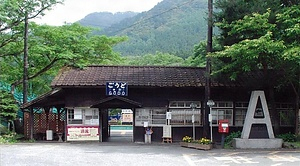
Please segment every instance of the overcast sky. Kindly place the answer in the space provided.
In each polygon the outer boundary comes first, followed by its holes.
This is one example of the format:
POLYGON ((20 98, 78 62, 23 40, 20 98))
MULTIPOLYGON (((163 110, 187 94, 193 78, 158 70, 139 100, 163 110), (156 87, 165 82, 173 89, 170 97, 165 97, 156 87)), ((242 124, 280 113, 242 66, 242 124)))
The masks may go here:
POLYGON ((140 12, 149 10, 154 7, 157 3, 163 0, 65 0, 64 5, 56 5, 51 11, 47 11, 45 16, 44 16, 34 21, 41 24, 56 25, 62 25, 66 22, 67 23, 72 23, 77 21, 83 18, 87 15, 94 12, 105 12, 105 11, 114 13, 119 12, 132 11, 136 12, 140 12))

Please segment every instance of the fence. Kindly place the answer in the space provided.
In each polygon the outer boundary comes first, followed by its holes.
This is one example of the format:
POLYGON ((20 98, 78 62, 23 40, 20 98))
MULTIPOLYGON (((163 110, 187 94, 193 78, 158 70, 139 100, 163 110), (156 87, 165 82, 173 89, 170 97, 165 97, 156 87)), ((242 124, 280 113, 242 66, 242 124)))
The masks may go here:
MULTIPOLYGON (((44 140, 46 135, 46 130, 52 130, 54 134, 55 133, 65 133, 65 123, 66 115, 64 110, 63 112, 59 114, 50 112, 48 113, 42 112, 44 113, 34 113, 34 118, 33 123, 34 121, 33 133, 34 139, 39 140, 44 140)), ((30 138, 30 113, 28 112, 24 112, 24 137, 28 139, 30 138)))

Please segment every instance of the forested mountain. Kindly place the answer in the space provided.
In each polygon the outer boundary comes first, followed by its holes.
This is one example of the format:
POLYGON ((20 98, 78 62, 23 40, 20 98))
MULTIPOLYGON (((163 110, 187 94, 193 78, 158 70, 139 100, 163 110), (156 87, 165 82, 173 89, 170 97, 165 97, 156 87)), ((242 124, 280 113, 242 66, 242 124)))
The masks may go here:
POLYGON ((105 28, 109 28, 111 25, 116 24, 123 20, 137 15, 139 13, 133 12, 119 12, 114 14, 109 12, 97 12, 89 14, 79 21, 78 22, 83 25, 86 26, 94 27, 103 29, 105 28))
MULTIPOLYGON (((120 44, 115 47, 115 51, 120 52, 123 56, 130 55, 138 55, 153 54, 158 51, 160 52, 173 54, 182 57, 192 56, 194 45, 199 43, 202 40, 206 40, 207 22, 207 0, 164 0, 148 11, 140 13, 135 16, 127 18, 106 28, 103 23, 100 31, 95 33, 111 36, 128 36, 129 40, 120 44)), ((91 19, 92 22, 87 21, 87 17, 79 22, 83 25, 97 25, 97 22, 105 22, 104 19, 110 20, 103 15, 102 20, 91 19)))

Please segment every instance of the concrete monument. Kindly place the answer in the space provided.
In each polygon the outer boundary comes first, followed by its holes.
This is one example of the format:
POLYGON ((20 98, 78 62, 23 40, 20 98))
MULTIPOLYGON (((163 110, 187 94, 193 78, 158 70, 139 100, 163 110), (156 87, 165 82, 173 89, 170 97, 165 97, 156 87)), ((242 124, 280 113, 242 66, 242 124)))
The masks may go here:
POLYGON ((272 125, 266 100, 265 96, 264 91, 253 91, 251 95, 251 96, 245 120, 243 127, 241 138, 235 138, 233 141, 233 146, 236 148, 244 149, 255 148, 281 148, 282 146, 282 139, 276 139, 274 136, 272 125), (263 127, 260 128, 265 128, 264 126, 266 126, 266 132, 263 133, 267 132, 268 138, 250 138, 251 132, 254 125, 263 126, 263 127))

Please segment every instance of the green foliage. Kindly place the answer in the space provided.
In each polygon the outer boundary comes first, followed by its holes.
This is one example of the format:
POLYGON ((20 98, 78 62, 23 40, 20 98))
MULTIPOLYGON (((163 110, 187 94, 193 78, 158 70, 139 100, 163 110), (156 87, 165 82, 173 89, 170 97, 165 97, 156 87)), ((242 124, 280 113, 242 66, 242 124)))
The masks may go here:
MULTIPOLYGON (((92 36, 92 28, 84 27, 78 24, 74 24, 59 26, 58 27, 45 25, 37 25, 33 23, 30 24, 29 47, 29 62, 30 66, 29 71, 29 84, 33 87, 30 92, 37 95, 44 93, 50 89, 50 83, 61 67, 68 66, 83 67, 90 64, 113 64, 119 62, 121 59, 119 55, 113 51, 112 47, 127 39, 123 37, 92 36)), ((21 84, 23 75, 23 65, 22 54, 20 53, 13 56, 7 56, 1 57, 0 65, 1 77, 5 83, 19 85, 21 84)), ((13 44, 21 45, 22 42, 16 41, 5 47, 5 48, 19 53, 12 45, 13 44)))
POLYGON ((257 39, 250 40, 246 39, 238 43, 225 47, 225 50, 218 52, 209 55, 215 58, 229 58, 231 63, 223 63, 221 70, 215 70, 212 74, 221 73, 219 72, 231 73, 231 79, 236 79, 236 77, 239 73, 246 72, 259 69, 266 69, 275 68, 281 64, 283 60, 281 57, 282 51, 286 48, 283 41, 278 41, 272 40, 272 33, 269 32, 265 35, 257 39))
POLYGON ((288 133, 277 135, 277 138, 279 138, 283 139, 284 142, 296 142, 297 140, 297 136, 296 135, 289 132, 290 133, 288 133))
POLYGON ((222 28, 227 27, 227 35, 223 37, 235 36, 236 39, 233 44, 229 46, 225 46, 223 51, 220 51, 212 54, 209 56, 216 58, 213 60, 220 60, 215 63, 220 65, 214 67, 214 73, 221 73, 219 72, 231 73, 231 79, 235 79, 239 73, 260 69, 265 69, 263 70, 271 69, 284 70, 287 77, 286 79, 297 84, 294 85, 300 84, 295 80, 300 73, 298 67, 300 63, 299 58, 299 41, 295 39, 285 32, 292 30, 295 34, 297 39, 299 37, 296 32, 300 29, 296 26, 299 22, 295 21, 300 19, 300 15, 295 14, 290 16, 290 12, 296 10, 296 13, 300 12, 299 10, 299 6, 293 6, 278 10, 274 21, 270 22, 271 12, 270 10, 262 14, 255 13, 251 15, 244 16, 244 18, 239 20, 228 22, 223 21, 222 23, 217 24, 222 28), (217 70, 216 67, 220 67, 217 70))
POLYGON ((122 110, 120 109, 111 109, 109 112, 110 117, 111 116, 115 116, 119 114, 121 114, 122 110))
POLYGON ((23 34, 21 29, 20 31, 20 25, 24 22, 26 14, 29 20, 34 18, 40 15, 43 15, 45 11, 50 9, 55 5, 64 1, 62 0, 8 0, 1 0, 0 7, 0 37, 1 35, 0 42, 0 48, 3 47, 11 42, 13 42, 18 39, 19 34, 23 34))
MULTIPOLYGON (((215 6, 217 9, 215 14, 215 19, 217 23, 225 23, 230 24, 233 22, 238 22, 244 18, 249 16, 253 14, 253 13, 257 14, 261 14, 266 13, 270 8, 272 12, 268 14, 270 15, 269 19, 270 22, 274 22, 275 13, 282 7, 285 2, 281 0, 246 0, 248 1, 242 0, 216 0, 215 6)), ((240 34, 228 33, 232 31, 231 27, 225 26, 218 26, 221 31, 220 44, 229 46, 242 40, 240 34)), ((252 31, 250 30, 242 35, 243 38, 249 34, 252 34, 253 37, 256 34, 260 34, 264 35, 264 29, 262 29, 262 32, 258 31, 252 31)), ((244 24, 245 27, 248 27, 248 25, 252 25, 249 28, 254 29, 256 28, 252 26, 254 24, 253 20, 249 20, 249 24, 244 24)), ((258 21, 256 25, 259 30, 266 24, 261 24, 258 21)))
POLYGON ((229 135, 225 137, 225 141, 224 142, 226 147, 232 147, 232 142, 234 138, 241 138, 241 132, 239 131, 235 132, 231 132, 229 135))
POLYGON ((7 127, 3 125, 0 123, 0 135, 3 134, 5 134, 9 132, 7 127))
POLYGON ((10 93, 6 91, 0 90, 0 122, 1 124, 1 120, 11 121, 15 120, 15 119, 17 115, 18 107, 14 98, 10 93))
POLYGON ((115 13, 103 12, 97 12, 89 14, 82 19, 77 22, 81 24, 81 25, 98 28, 101 28, 99 32, 97 30, 96 33, 101 33, 101 29, 108 28, 114 24, 118 23, 123 20, 129 18, 136 16, 139 13, 129 11, 127 12, 119 12, 115 13), (96 20, 98 21, 95 21, 96 20))
MULTIPOLYGON (((147 54, 156 54, 157 51, 174 55, 184 58, 193 55, 193 46, 201 40, 205 40, 207 28, 206 14, 207 10, 207 1, 205 0, 196 1, 176 0, 165 0, 157 4, 151 11, 141 13, 133 17, 126 19, 107 28, 103 27, 98 27, 102 29, 98 33, 110 36, 128 36, 129 40, 115 46, 114 50, 121 53, 124 56, 141 56, 147 54)), ((81 20, 86 23, 82 25, 88 25, 92 23, 85 22, 86 20, 81 20)))
POLYGON ((192 138, 189 136, 184 136, 182 139, 183 142, 188 142, 188 143, 192 142, 192 138))
POLYGON ((2 144, 15 143, 19 141, 17 140, 23 137, 23 136, 14 132, 10 132, 2 135, 0 135, 0 144, 2 144))
POLYGON ((200 144, 204 144, 207 145, 212 143, 210 139, 204 138, 202 138, 196 141, 196 142, 200 144))
POLYGON ((182 66, 184 63, 185 62, 183 58, 179 57, 174 55, 157 52, 155 55, 149 54, 142 56, 136 56, 124 57, 124 63, 122 63, 126 65, 145 66, 182 66))

